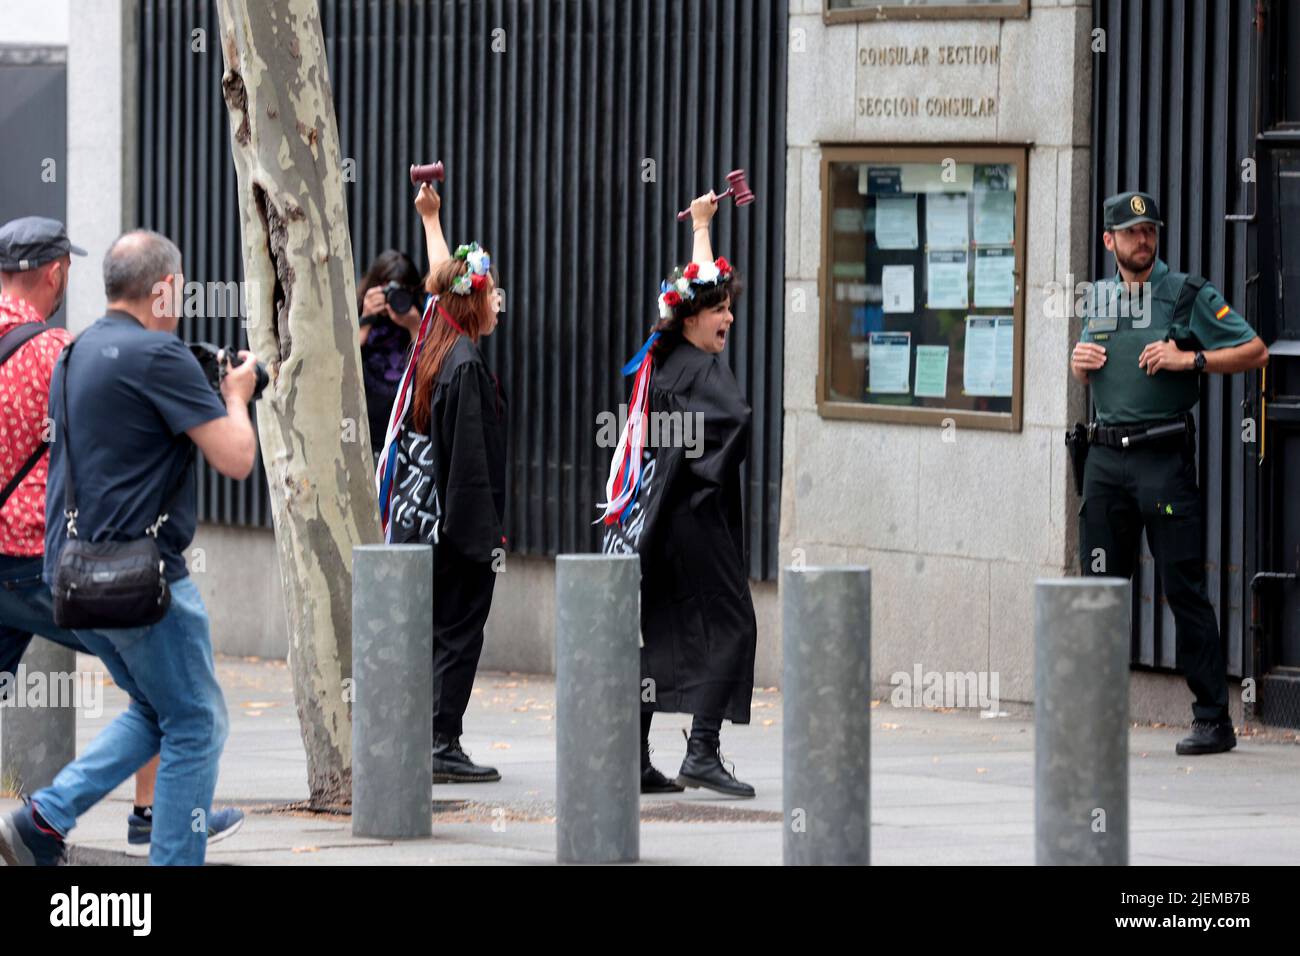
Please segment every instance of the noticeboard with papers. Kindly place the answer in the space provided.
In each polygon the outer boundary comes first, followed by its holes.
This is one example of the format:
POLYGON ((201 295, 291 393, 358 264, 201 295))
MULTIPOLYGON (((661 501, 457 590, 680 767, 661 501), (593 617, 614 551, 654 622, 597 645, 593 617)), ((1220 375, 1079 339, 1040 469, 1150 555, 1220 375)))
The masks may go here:
POLYGON ((823 416, 922 423, 952 419, 960 424, 1006 430, 1019 430, 1024 330, 1025 179, 1026 151, 1021 147, 917 148, 826 147, 823 152, 822 336, 818 404, 823 416))

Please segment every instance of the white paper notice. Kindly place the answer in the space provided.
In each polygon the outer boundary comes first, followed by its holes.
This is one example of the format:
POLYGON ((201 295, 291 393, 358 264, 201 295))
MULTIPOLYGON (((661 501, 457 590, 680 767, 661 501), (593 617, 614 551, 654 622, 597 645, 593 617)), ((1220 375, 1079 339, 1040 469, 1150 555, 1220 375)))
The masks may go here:
POLYGON ((993 394, 997 396, 1010 397, 1013 391, 1014 328, 1014 319, 1010 316, 997 318, 997 332, 993 394))
POLYGON ((1013 393, 1014 319, 1010 316, 967 316, 963 376, 963 390, 967 395, 1002 397, 1008 397, 1013 393))
POLYGON ((977 190, 974 194, 975 198, 974 211, 974 233, 976 245, 1011 245, 1014 241, 1014 228, 1015 194, 1011 192, 991 190, 977 190))
POLYGON ((877 246, 882 249, 915 250, 918 246, 918 232, 917 199, 913 196, 879 196, 876 200, 875 231, 877 246))
POLYGON ((914 394, 918 397, 944 398, 946 396, 949 358, 949 346, 936 346, 918 345, 916 351, 916 366, 914 394))
POLYGON ((910 390, 910 332, 872 332, 869 338, 869 380, 868 391, 874 394, 907 394, 910 390))
POLYGON ((882 267, 882 278, 883 312, 888 313, 911 313, 915 311, 914 298, 914 267, 910 265, 887 265, 882 267))
POLYGON ((968 217, 968 196, 964 193, 951 194, 931 193, 926 195, 926 224, 927 248, 932 249, 967 249, 969 242, 968 217))
POLYGON ((965 309, 968 304, 969 275, 968 270, 968 253, 964 250, 942 250, 930 252, 927 257, 927 309, 965 309))
POLYGON ((975 256, 974 281, 974 307, 1009 307, 1013 305, 1015 285, 1014 273, 1015 261, 1014 249, 1010 246, 998 248, 977 248, 975 256))

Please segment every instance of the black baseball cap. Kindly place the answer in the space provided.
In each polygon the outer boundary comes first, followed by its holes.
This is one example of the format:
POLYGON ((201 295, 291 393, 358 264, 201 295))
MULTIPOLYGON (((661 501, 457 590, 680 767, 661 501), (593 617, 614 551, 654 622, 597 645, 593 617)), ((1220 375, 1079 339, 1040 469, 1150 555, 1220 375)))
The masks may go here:
POLYGON ((1127 228, 1142 222, 1149 222, 1162 227, 1155 199, 1149 194, 1138 191, 1130 191, 1115 195, 1105 200, 1103 206, 1104 231, 1111 231, 1127 228))
POLYGON ((31 270, 68 254, 83 256, 87 255, 86 251, 70 242, 64 225, 57 220, 38 216, 28 216, 12 220, 0 227, 0 271, 15 272, 31 270))

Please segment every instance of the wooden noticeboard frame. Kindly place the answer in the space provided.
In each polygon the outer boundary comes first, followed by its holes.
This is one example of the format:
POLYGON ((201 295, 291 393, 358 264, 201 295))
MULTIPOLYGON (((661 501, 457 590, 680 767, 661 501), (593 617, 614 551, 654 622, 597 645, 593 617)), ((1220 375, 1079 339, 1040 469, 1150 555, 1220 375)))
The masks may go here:
POLYGON ((870 5, 856 8, 831 8, 829 0, 822 0, 823 21, 828 24, 868 21, 884 22, 906 20, 927 20, 1006 19, 1027 18, 1029 14, 1029 0, 1007 0, 985 3, 920 5, 897 2, 874 2, 870 5))
POLYGON ((932 425, 950 420, 957 426, 1019 433, 1022 427, 1025 336, 1025 253, 1027 241, 1028 146, 935 144, 931 145, 823 145, 821 149, 821 256, 818 277, 819 313, 819 342, 816 390, 818 412, 822 418, 932 425), (947 158, 959 164, 1004 164, 1016 167, 1016 192, 1014 218, 1014 268, 1015 290, 1012 309, 1014 328, 1011 407, 1010 412, 888 405, 830 399, 829 376, 832 341, 830 322, 833 304, 831 168, 833 164, 874 164, 931 163, 939 166, 947 158))

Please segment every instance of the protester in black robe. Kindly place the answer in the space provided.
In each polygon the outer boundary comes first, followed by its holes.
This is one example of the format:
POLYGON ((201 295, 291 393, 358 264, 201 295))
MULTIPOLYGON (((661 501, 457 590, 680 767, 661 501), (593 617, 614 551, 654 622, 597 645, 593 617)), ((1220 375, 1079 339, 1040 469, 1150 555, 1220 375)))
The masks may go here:
POLYGON ((434 783, 499 781, 497 769, 474 764, 460 746, 461 726, 481 653, 499 558, 504 554, 506 405, 498 383, 487 368, 477 342, 496 328, 496 296, 487 253, 473 243, 448 253, 434 205, 432 217, 426 212, 438 195, 426 185, 416 201, 424 220, 432 267, 425 288, 436 297, 431 322, 416 359, 412 401, 399 438, 390 508, 391 542, 433 544, 433 712, 434 783))
POLYGON ((757 626, 748 581, 740 476, 749 445, 751 412, 731 371, 721 357, 733 320, 731 307, 740 283, 724 259, 713 260, 708 225, 717 205, 712 193, 691 204, 695 233, 693 262, 671 274, 660 297, 660 318, 649 350, 646 387, 647 439, 634 501, 615 500, 628 471, 616 451, 604 551, 640 553, 642 570, 642 792, 669 792, 699 786, 735 796, 752 797, 755 791, 722 766, 719 732, 723 718, 742 725, 750 720, 757 626), (650 764, 648 736, 654 711, 693 713, 686 757, 675 781, 670 781, 650 764))

